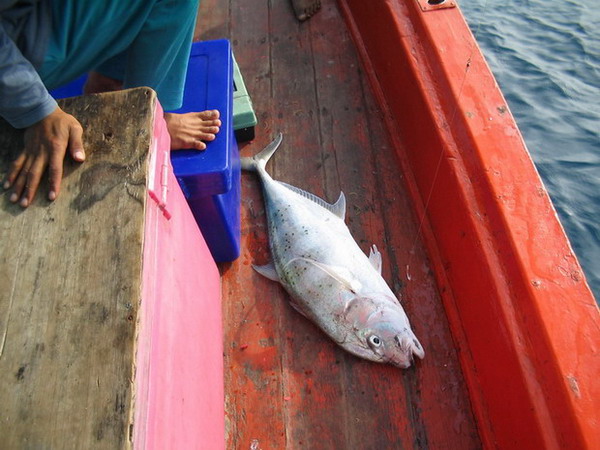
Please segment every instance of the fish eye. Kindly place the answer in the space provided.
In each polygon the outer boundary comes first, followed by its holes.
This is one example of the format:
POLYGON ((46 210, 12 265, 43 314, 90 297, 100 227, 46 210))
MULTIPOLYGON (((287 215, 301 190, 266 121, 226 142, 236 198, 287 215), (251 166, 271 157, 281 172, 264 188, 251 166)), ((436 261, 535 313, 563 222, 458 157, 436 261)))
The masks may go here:
POLYGON ((376 348, 380 346, 381 344, 381 339, 376 335, 371 335, 370 337, 369 335, 368 341, 370 345, 376 348))

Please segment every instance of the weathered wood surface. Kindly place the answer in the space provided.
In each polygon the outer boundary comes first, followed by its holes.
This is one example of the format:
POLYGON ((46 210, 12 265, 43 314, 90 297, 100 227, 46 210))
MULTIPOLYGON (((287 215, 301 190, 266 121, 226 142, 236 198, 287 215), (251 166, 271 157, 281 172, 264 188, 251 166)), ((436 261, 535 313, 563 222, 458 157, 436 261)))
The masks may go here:
MULTIPOLYGON (((140 296, 147 157, 150 143, 156 95, 149 89, 142 88, 123 92, 61 100, 62 107, 79 119, 85 130, 84 139, 87 161, 80 165, 67 159, 60 197, 52 204, 45 199, 47 187, 42 185, 34 203, 26 210, 10 203, 6 192, 0 202, 0 448, 121 448, 129 445, 129 427, 132 410, 132 387, 137 316, 140 296)), ((22 135, 3 122, 0 126, 0 177, 4 177, 9 163, 22 144, 22 135)))
POLYGON ((454 344, 435 280, 420 235, 420 220, 415 215, 398 161, 352 42, 334 0, 323 1, 321 11, 301 25, 295 18, 289 0, 234 0, 226 1, 206 0, 201 2, 197 35, 203 39, 229 37, 258 117, 255 141, 241 150, 244 156, 258 152, 281 130, 285 136, 283 144, 268 166, 272 176, 334 201, 342 189, 348 201, 347 224, 364 251, 374 242, 383 254, 384 277, 403 300, 403 305, 426 352, 425 358, 408 371, 364 361, 344 352, 288 304, 288 296, 279 285, 256 274, 250 264, 264 264, 269 260, 264 206, 256 176, 245 173, 242 180, 242 254, 239 260, 222 268, 225 357, 227 448, 300 449, 477 448, 481 446, 454 344))

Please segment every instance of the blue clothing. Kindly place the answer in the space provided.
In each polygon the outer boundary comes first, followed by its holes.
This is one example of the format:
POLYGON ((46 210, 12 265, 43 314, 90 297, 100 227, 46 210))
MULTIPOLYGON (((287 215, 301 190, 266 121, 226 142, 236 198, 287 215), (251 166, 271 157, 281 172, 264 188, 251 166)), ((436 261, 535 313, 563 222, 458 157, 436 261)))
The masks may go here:
MULTIPOLYGON (((17 128, 29 126, 53 111, 56 105, 48 96, 47 89, 52 89, 69 82, 92 69, 123 82, 125 87, 149 86, 156 90, 161 103, 166 111, 181 107, 186 72, 199 0, 130 0, 126 1, 70 0, 29 0, 38 13, 27 17, 30 22, 38 22, 45 35, 36 37, 39 46, 34 48, 38 53, 43 46, 44 57, 41 63, 22 43, 28 41, 28 27, 21 26, 20 32, 9 33, 0 29, 0 37, 2 56, 0 60, 0 114, 17 128), (31 79, 27 90, 21 89, 18 95, 12 95, 10 89, 20 85, 24 73, 31 79), (9 37, 12 41, 14 50, 25 49, 20 58, 16 51, 4 62, 4 52, 11 44, 5 42, 9 37), (31 73, 34 66, 39 74, 31 73), (11 101, 5 100, 5 91, 11 101)), ((10 2, 13 8, 0 9, 3 23, 7 22, 5 12, 17 16, 15 2, 0 1, 0 8, 10 2)))
POLYGON ((16 128, 24 128, 42 119, 55 110, 57 105, 48 92, 36 70, 42 63, 50 33, 51 21, 49 5, 43 1, 33 1, 0 0, 0 115, 16 128))

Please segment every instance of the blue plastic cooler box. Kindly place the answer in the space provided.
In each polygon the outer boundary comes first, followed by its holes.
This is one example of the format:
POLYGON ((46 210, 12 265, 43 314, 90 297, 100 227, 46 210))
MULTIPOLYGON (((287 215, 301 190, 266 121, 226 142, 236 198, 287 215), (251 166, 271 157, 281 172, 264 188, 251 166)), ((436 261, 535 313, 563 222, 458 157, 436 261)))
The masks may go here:
POLYGON ((199 226, 215 260, 219 262, 231 261, 237 258, 240 252, 240 160, 233 128, 233 62, 231 48, 228 39, 193 43, 185 85, 183 105, 180 109, 172 112, 181 113, 216 109, 220 111, 222 126, 215 140, 207 143, 206 151, 190 150, 178 150, 170 153, 175 173, 199 226))
MULTIPOLYGON (((202 111, 209 109, 219 109, 222 124, 221 129, 214 141, 208 142, 206 151, 190 150, 176 150, 170 154, 175 174, 215 261, 220 262, 232 261, 238 257, 240 252, 240 160, 233 128, 233 63, 231 45, 227 39, 194 43, 192 47, 184 91, 183 106, 179 109, 171 112, 180 113, 202 111)), ((60 98, 81 95, 86 75, 69 84, 52 91, 54 98, 60 98)))

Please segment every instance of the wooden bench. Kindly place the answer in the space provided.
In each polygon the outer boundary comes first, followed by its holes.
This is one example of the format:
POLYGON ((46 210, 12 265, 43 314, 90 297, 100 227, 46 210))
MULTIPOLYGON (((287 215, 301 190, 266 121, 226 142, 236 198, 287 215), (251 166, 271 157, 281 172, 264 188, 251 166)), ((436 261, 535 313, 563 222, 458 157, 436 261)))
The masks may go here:
MULTIPOLYGON (((43 184, 33 204, 25 210, 9 202, 6 192, 0 202, 0 448, 224 448, 222 333, 219 274, 175 178, 169 160, 169 140, 160 105, 151 89, 140 88, 127 91, 61 100, 61 107, 79 119, 85 130, 84 139, 87 161, 80 165, 66 158, 61 195, 53 204, 45 199, 47 188, 43 184)), ((4 177, 9 163, 22 146, 22 134, 0 122, 0 177, 4 177)))

